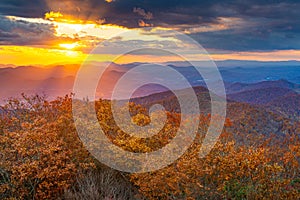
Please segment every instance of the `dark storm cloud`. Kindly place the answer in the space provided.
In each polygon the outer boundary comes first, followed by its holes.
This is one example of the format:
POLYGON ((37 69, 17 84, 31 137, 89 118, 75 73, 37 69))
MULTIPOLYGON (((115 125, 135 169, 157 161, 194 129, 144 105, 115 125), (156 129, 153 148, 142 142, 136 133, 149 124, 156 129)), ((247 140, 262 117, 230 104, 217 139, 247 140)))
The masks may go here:
POLYGON ((47 6, 45 0, 1 0, 0 3, 0 14, 4 15, 8 15, 24 17, 39 17, 44 16, 44 13, 48 11, 47 6))
POLYGON ((190 35, 195 39, 201 43, 205 48, 212 48, 237 51, 276 50, 300 49, 300 11, 300 4, 291 1, 289 2, 276 2, 272 4, 270 0, 270 4, 263 3, 250 5, 246 4, 229 5, 220 9, 219 5, 215 5, 215 9, 220 10, 220 15, 231 17, 237 17, 245 20, 244 24, 233 29, 202 33, 197 33, 190 35))
POLYGON ((21 20, 10 19, 4 16, 0 16, 0 45, 52 45, 60 41, 72 41, 72 39, 64 37, 59 37, 55 36, 55 28, 53 25, 49 24, 34 23, 21 20))
POLYGON ((260 30, 260 33, 252 33, 245 30, 244 32, 240 33, 236 33, 230 30, 224 30, 226 31, 221 31, 202 33, 193 34, 190 36, 197 41, 205 48, 209 48, 222 50, 243 51, 258 51, 281 50, 296 49, 300 49, 300 45, 299 34, 297 33, 288 34, 284 32, 277 31, 269 32, 264 32, 260 30))
POLYGON ((246 1, 238 0, 234 1, 224 0, 207 0, 203 1, 199 0, 150 0, 146 1, 134 0, 116 0, 109 3, 104 0, 2 0, 0 3, 0 12, 3 15, 10 15, 32 17, 43 17, 46 11, 59 11, 66 15, 71 15, 78 18, 87 19, 94 19, 105 18, 108 23, 122 25, 128 27, 136 27, 139 19, 143 18, 148 19, 157 26, 162 24, 171 26, 182 25, 200 25, 203 23, 217 23, 217 17, 248 17, 255 18, 260 17, 272 19, 283 19, 292 20, 300 15, 298 11, 299 5, 298 1, 274 1, 266 0, 246 1))
MULTIPOLYGON (((162 26, 184 31, 191 28, 195 28, 203 26, 222 26, 220 18, 231 18, 238 19, 245 22, 234 26, 230 26, 225 30, 211 30, 208 32, 194 32, 190 34, 207 48, 212 48, 230 50, 260 50, 283 49, 300 49, 299 41, 300 25, 300 1, 256 0, 252 1, 238 0, 234 1, 230 0, 207 0, 203 1, 199 0, 150 0, 146 1, 136 0, 116 0, 109 3, 104 0, 2 0, 0 3, 0 12, 4 15, 11 15, 31 17, 43 17, 46 11, 58 11, 67 16, 68 15, 85 20, 94 20, 105 19, 105 23, 110 24, 115 24, 131 28, 137 27, 144 25, 162 26)), ((15 37, 12 33, 11 37, 15 37)))
POLYGON ((153 18, 153 14, 150 12, 146 12, 144 9, 140 8, 136 8, 136 6, 133 10, 133 12, 137 13, 143 17, 144 19, 148 19, 149 20, 153 18))

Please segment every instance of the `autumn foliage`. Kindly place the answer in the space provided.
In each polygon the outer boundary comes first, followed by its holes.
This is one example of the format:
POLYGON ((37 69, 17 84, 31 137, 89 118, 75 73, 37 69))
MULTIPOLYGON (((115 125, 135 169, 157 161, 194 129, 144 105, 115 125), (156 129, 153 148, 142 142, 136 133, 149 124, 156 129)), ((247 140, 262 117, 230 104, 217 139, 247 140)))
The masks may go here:
POLYGON ((72 179, 80 168, 86 169, 94 166, 93 162, 87 151, 83 147, 80 141, 76 135, 75 127, 73 125, 71 113, 71 101, 70 97, 60 98, 51 102, 45 101, 44 98, 38 96, 32 97, 25 97, 21 100, 11 100, 5 105, 0 123, 0 137, 1 159, 0 163, 1 181, 0 198, 13 197, 17 199, 27 199, 31 198, 43 199, 56 198, 64 192, 64 189, 69 187, 72 183, 72 179))
MULTIPOLYGON (((116 181, 112 182, 114 188, 127 187, 138 192, 131 193, 129 198, 162 199, 300 199, 300 153, 299 122, 295 123, 284 136, 258 134, 247 134, 232 132, 234 124, 229 118, 226 122, 225 128, 218 142, 209 154, 203 158, 199 158, 199 151, 210 120, 214 116, 206 115, 200 115, 200 122, 196 139, 186 153, 172 164, 160 170, 152 172, 135 174, 128 174, 122 173, 115 176, 116 171, 110 170, 114 175, 97 176, 97 171, 101 170, 100 163, 96 162, 84 147, 77 135, 72 116, 72 100, 70 95, 50 102, 39 96, 29 97, 24 95, 22 100, 11 99, 1 110, 0 127, 0 199, 55 199, 68 197, 72 199, 92 197, 90 192, 95 192, 91 187, 99 188, 106 177, 125 178, 135 187, 116 181), (85 178, 85 174, 90 177, 94 173, 97 178, 85 178)), ((111 101, 101 100, 96 102, 97 116, 101 126, 112 143, 128 151, 141 153, 154 151, 169 143, 175 135, 180 122, 181 113, 167 112, 167 123, 159 133, 150 138, 143 139, 131 136, 116 126, 110 108, 111 101)), ((129 103, 133 122, 140 125, 144 125, 150 123, 147 109, 133 103, 129 103)), ((104 198, 117 199, 117 196, 107 196, 98 194, 98 198, 104 198)), ((82 103, 92 104, 95 102, 83 102, 82 103)), ((96 190, 105 193, 104 189, 96 190)))

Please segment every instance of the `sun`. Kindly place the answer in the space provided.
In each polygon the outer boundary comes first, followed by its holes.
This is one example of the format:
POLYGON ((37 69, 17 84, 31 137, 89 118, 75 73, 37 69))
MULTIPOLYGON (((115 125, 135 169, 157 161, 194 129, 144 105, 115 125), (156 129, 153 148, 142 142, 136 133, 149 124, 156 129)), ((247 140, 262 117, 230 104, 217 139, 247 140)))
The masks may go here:
POLYGON ((59 44, 60 47, 63 48, 70 50, 71 50, 79 46, 77 43, 66 43, 62 44, 59 44))

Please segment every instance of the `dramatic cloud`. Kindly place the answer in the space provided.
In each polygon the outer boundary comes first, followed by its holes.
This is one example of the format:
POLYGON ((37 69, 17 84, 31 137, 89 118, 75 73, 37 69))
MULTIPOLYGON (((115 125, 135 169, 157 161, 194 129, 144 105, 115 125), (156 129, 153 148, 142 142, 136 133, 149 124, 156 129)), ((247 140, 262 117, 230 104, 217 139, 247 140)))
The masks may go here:
POLYGON ((47 5, 45 0, 1 0, 0 5, 0 14, 4 15, 8 15, 26 17, 40 17, 44 15, 44 13, 48 11, 47 5))
POLYGON ((76 40, 66 37, 57 37, 55 34, 55 28, 52 24, 34 23, 29 22, 6 17, 0 15, 0 45, 38 45, 42 46, 45 45, 50 46, 56 43, 63 41, 65 42, 72 41, 74 42, 76 40))
MULTIPOLYGON (((107 24, 114 24, 130 28, 145 26, 163 27, 178 30, 190 34, 201 43, 204 47, 213 49, 236 50, 247 50, 300 49, 300 2, 288 0, 284 1, 256 0, 252 1, 230 0, 206 0, 202 1, 196 0, 175 0, 171 1, 151 0, 146 1, 134 0, 30 0, 26 1, 14 0, 2 0, 0 3, 0 14, 29 17, 44 17, 45 12, 53 11, 62 13, 64 16, 76 18, 83 20, 91 20, 95 21, 100 20, 107 24)), ((18 33, 7 31, 1 31, 0 38, 16 38, 18 33)))
POLYGON ((139 20, 139 26, 142 27, 150 27, 154 25, 152 24, 147 23, 143 20, 139 20))
POLYGON ((143 17, 145 17, 143 18, 149 20, 153 18, 153 14, 150 12, 146 12, 144 9, 140 8, 136 8, 136 6, 133 10, 134 13, 137 13, 143 17))

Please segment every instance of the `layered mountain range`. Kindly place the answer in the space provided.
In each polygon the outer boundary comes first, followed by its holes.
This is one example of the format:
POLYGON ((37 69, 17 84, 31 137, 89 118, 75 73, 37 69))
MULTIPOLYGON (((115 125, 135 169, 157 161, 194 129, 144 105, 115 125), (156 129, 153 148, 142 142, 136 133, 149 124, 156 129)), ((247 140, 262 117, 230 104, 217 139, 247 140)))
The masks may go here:
MULTIPOLYGON (((237 62, 230 61, 233 66, 223 66, 227 63, 218 63, 224 65, 219 68, 223 80, 215 80, 216 82, 223 81, 226 91, 228 103, 228 112, 229 118, 234 119, 243 116, 242 113, 252 112, 261 118, 256 120, 263 121, 269 119, 269 125, 276 120, 269 116, 277 116, 292 120, 299 120, 300 110, 300 84, 299 79, 300 67, 293 63, 281 63, 289 66, 285 66, 266 64, 266 67, 256 66, 247 66, 234 66, 237 62), (236 116, 236 112, 241 114, 236 116), (272 113, 271 115, 266 113, 272 113)), ((45 67, 23 66, 19 67, 7 66, 0 68, 0 93, 1 103, 11 97, 17 97, 22 93, 29 94, 41 94, 45 95, 50 99, 73 92, 73 85, 76 78, 76 74, 80 66, 78 65, 65 65, 63 66, 51 66, 45 67)), ((177 101, 173 92, 162 86, 153 84, 149 84, 137 89, 132 96, 134 102, 148 105, 161 102, 174 111, 179 111, 175 105, 177 101)), ((200 107, 203 112, 209 112, 210 108, 210 95, 206 88, 205 80, 191 67, 187 66, 179 66, 180 63, 167 63, 170 67, 184 75, 193 87, 199 99, 200 107)), ((135 63, 124 65, 113 64, 109 66, 100 80, 97 92, 97 98, 109 98, 114 88, 114 85, 127 71, 142 63, 135 63)), ((184 91, 180 84, 180 80, 172 80, 176 89, 184 91)), ((95 67, 99 67, 104 66, 95 64, 95 67)), ((145 74, 139 74, 148 78, 145 74)))

